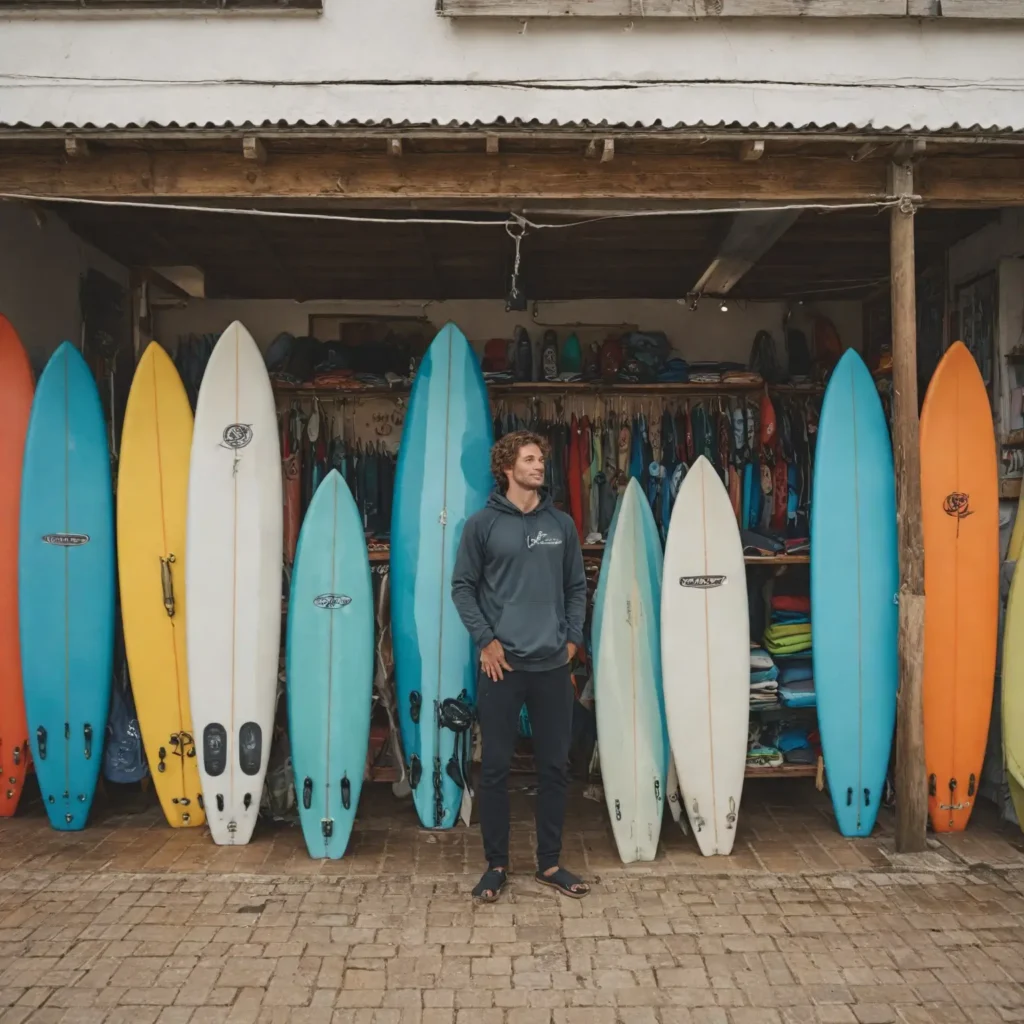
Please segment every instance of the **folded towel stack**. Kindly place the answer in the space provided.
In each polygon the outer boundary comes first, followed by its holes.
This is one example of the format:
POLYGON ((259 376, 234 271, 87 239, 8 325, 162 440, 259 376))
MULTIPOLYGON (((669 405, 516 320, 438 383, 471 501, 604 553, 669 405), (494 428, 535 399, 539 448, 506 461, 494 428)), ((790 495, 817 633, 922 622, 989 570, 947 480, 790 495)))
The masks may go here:
POLYGON ((810 601, 808 597, 779 595, 772 598, 771 622, 764 634, 764 646, 778 666, 777 685, 778 699, 783 706, 794 707, 816 706, 811 655, 812 637, 810 618, 810 601))
POLYGON ((752 644, 750 655, 750 708, 770 706, 774 707, 778 705, 778 684, 779 670, 770 655, 761 647, 752 644))

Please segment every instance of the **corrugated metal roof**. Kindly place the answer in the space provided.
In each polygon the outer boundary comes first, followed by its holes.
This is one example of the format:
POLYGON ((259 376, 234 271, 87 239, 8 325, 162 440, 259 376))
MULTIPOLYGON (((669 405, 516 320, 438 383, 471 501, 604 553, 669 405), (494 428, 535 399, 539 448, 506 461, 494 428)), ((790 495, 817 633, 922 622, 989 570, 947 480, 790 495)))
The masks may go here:
POLYGON ((895 89, 870 85, 699 83, 626 83, 616 88, 563 85, 544 87, 544 83, 494 84, 388 83, 286 84, 228 83, 134 84, 5 86, 0 80, 0 116, 4 125, 21 130, 218 131, 243 129, 333 131, 364 129, 589 131, 726 133, 730 132, 882 134, 900 133, 987 136, 1024 133, 1024 86, 983 85, 967 90, 942 90, 923 85, 895 89))

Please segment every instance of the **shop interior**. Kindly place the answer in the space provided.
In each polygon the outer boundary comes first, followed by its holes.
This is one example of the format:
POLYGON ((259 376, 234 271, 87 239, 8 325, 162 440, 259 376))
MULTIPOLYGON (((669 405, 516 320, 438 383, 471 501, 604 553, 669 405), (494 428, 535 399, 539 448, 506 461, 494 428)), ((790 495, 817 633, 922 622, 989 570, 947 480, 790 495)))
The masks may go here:
MULTIPOLYGON (((675 468, 705 450, 736 496, 748 566, 752 651, 748 780, 781 788, 772 799, 813 800, 824 783, 810 674, 810 625, 797 672, 779 672, 771 631, 809 592, 808 508, 815 428, 828 353, 855 347, 873 372, 887 412, 891 410, 889 342, 889 218, 884 208, 699 209, 683 204, 651 211, 610 203, 534 203, 509 216, 507 206, 353 208, 309 201, 235 204, 227 201, 180 209, 111 204, 5 204, 0 215, 24 245, 7 247, 12 274, 6 314, 20 327, 37 372, 62 336, 75 330, 103 386, 115 449, 134 362, 150 337, 173 355, 193 403, 211 347, 229 322, 241 320, 265 352, 279 408, 287 505, 282 610, 287 615, 287 579, 302 512, 329 466, 342 469, 363 511, 378 600, 377 676, 368 778, 407 794, 396 738, 386 590, 391 487, 414 365, 440 327, 456 322, 480 355, 490 389, 496 434, 526 426, 547 435, 559 466, 550 479, 556 502, 573 514, 566 472, 570 432, 586 429, 590 463, 579 468, 584 492, 576 512, 591 586, 599 571, 617 471, 639 476, 660 525, 667 526, 675 468), (766 414, 779 425, 770 451, 760 442, 766 414), (772 479, 776 505, 764 509, 763 472, 772 479)), ((916 216, 919 396, 948 343, 961 336, 978 358, 990 390, 1002 455, 1001 497, 1014 509, 1024 463, 1014 445, 1024 430, 1013 352, 1023 332, 1019 302, 1021 221, 1011 212, 924 208, 916 216)), ((600 800, 590 669, 584 656, 575 671, 579 703, 572 773, 582 795, 600 800)), ((270 818, 295 816, 287 764, 286 703, 281 699, 265 799, 270 818)), ((145 759, 108 757, 108 796, 141 783, 145 759)), ((531 766, 528 722, 524 713, 516 769, 527 779, 531 766)), ((983 779, 983 794, 1002 800, 1001 764, 983 779)), ((39 813, 28 789, 22 813, 39 813)))

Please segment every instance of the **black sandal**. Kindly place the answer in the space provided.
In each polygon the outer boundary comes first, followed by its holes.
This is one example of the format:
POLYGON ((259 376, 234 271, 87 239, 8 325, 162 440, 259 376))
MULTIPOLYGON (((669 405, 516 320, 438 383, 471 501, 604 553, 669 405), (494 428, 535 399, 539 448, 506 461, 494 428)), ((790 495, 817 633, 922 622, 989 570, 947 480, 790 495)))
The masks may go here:
POLYGON ((503 889, 507 883, 507 869, 489 868, 483 875, 472 892, 473 900, 480 903, 490 903, 497 902, 503 889))
POLYGON ((556 889, 565 896, 575 899, 582 899, 590 893, 590 886, 572 873, 563 868, 559 867, 552 875, 546 875, 539 870, 535 876, 538 882, 556 889))

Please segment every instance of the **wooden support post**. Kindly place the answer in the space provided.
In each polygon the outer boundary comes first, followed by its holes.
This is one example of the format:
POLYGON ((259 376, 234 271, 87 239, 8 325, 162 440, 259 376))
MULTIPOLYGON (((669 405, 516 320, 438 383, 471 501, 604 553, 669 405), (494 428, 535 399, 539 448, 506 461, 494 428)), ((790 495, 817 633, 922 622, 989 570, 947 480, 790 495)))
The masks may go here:
POLYGON ((500 150, 500 140, 499 136, 491 134, 486 135, 486 151, 488 155, 498 155, 500 150))
POLYGON ((403 143, 401 138, 389 138, 387 146, 388 155, 393 158, 401 158, 403 154, 403 143))
POLYGON ((891 272, 893 388, 893 433, 896 482, 899 559, 899 609, 898 642, 899 679, 895 774, 896 796, 896 851, 902 853, 923 852, 926 847, 927 802, 922 693, 924 602, 918 405, 915 273, 914 210, 909 198, 914 192, 913 165, 908 161, 891 165, 891 195, 907 199, 891 212, 891 272))

